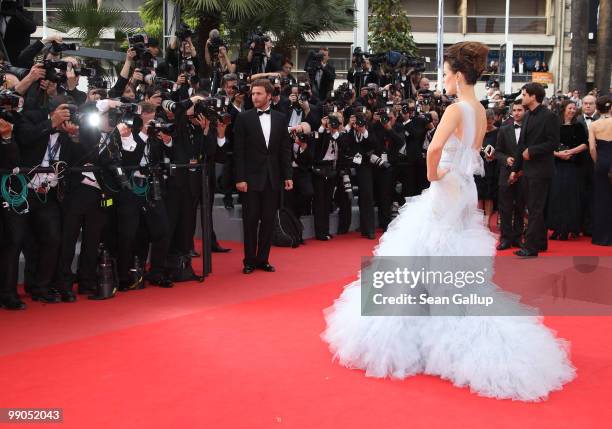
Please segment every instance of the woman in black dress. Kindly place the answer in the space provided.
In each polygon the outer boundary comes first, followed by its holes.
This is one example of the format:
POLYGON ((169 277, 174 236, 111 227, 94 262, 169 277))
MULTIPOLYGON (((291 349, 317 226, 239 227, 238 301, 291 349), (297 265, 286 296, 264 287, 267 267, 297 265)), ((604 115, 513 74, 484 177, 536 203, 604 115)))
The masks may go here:
POLYGON ((487 126, 486 133, 484 137, 480 154, 484 161, 484 166, 485 176, 474 176, 478 194, 478 207, 484 211, 487 225, 489 225, 490 218, 493 212, 495 201, 497 197, 498 175, 497 161, 495 157, 494 149, 497 141, 498 129, 495 125, 495 113, 493 109, 486 109, 487 126))
POLYGON ((612 119, 610 115, 610 108, 612 104, 612 97, 604 96, 597 99, 597 108, 600 114, 600 119, 593 122, 589 130, 589 146, 591 155, 595 164, 593 189, 594 201, 592 217, 593 225, 592 244, 612 246, 612 119))
POLYGON ((588 139, 585 128, 581 124, 576 122, 576 104, 568 100, 563 103, 560 110, 561 120, 560 141, 557 149, 554 153, 555 157, 555 173, 552 180, 549 195, 547 209, 547 227, 553 231, 550 239, 568 240, 570 233, 577 236, 581 228, 581 201, 579 188, 578 165, 582 158, 582 153, 588 149, 587 143, 588 139))

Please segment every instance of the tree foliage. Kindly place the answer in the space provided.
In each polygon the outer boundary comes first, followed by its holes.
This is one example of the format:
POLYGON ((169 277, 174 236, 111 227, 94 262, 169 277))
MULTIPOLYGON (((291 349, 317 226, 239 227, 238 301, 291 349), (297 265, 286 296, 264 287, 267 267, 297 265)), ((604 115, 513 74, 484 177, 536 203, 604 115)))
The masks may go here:
POLYGON ((391 50, 405 52, 412 55, 416 55, 418 51, 411 32, 411 26, 409 18, 402 6, 400 0, 373 0, 370 2, 372 15, 369 21, 369 40, 370 50, 374 52, 383 52, 391 50))

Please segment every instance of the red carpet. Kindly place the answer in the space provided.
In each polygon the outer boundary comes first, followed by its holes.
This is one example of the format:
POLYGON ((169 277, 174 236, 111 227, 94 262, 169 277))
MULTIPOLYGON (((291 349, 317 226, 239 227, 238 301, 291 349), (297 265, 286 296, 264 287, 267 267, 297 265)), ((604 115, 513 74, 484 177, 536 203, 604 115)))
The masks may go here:
MULTIPOLYGON (((181 284, 170 290, 153 288, 121 294, 115 299, 99 303, 81 299, 75 304, 42 305, 30 302, 27 312, 0 312, 2 386, 0 407, 63 407, 65 428, 263 428, 267 427, 316 428, 362 427, 387 428, 471 427, 530 428, 609 428, 612 415, 609 393, 612 388, 612 354, 608 345, 612 317, 546 317, 546 323, 572 342, 572 359, 578 370, 578 378, 544 403, 530 404, 482 398, 434 377, 418 376, 402 381, 377 380, 364 377, 362 372, 349 370, 332 363, 325 344, 318 337, 324 326, 322 310, 329 305, 359 268, 359 257, 368 255, 374 242, 351 235, 324 242, 310 241, 300 250, 273 248, 271 261, 279 271, 274 274, 259 272, 247 277, 240 273, 241 249, 239 243, 223 243, 235 249, 228 255, 214 255, 214 274, 201 284, 181 284)), ((550 242, 552 255, 612 255, 612 249, 593 246, 585 240, 577 242, 550 242)))

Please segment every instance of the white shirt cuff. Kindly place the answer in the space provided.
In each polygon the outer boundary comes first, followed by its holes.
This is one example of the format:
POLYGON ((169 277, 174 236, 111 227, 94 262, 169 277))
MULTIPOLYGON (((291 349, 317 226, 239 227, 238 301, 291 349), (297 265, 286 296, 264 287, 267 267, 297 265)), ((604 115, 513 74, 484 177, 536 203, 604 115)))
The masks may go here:
POLYGON ((217 143, 218 147, 223 147, 226 142, 226 138, 225 137, 221 138, 218 138, 217 136, 217 143))
POLYGON ((170 140, 167 144, 165 141, 163 142, 166 147, 172 147, 173 144, 173 140, 171 138, 170 140))
POLYGON ((132 135, 131 135, 127 137, 121 137, 122 145, 123 150, 130 152, 134 151, 137 145, 137 144, 132 135))

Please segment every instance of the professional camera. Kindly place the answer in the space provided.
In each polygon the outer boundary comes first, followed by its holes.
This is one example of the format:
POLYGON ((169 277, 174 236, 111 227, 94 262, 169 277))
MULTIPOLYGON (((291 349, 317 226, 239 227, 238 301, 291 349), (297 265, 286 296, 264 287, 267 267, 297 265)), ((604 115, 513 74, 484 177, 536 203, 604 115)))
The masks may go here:
POLYGON ((240 80, 238 83, 233 86, 233 87, 237 94, 242 94, 246 95, 249 93, 250 89, 250 84, 249 84, 245 81, 240 80))
POLYGON ((353 190, 350 178, 350 174, 349 171, 342 170, 340 171, 340 175, 342 178, 342 187, 343 191, 347 193, 350 200, 352 197, 352 192, 353 190))
POLYGON ((333 129, 338 129, 340 126, 340 120, 334 115, 332 115, 328 117, 328 118, 330 126, 333 129))
POLYGON ((179 71, 180 74, 192 74, 195 70, 195 66, 193 60, 194 59, 182 57, 180 62, 179 71))
POLYGON ((14 124, 17 119, 19 114, 14 110, 18 108, 20 103, 20 99, 19 95, 10 90, 0 90, 0 118, 10 123, 14 124))
POLYGON ((142 124, 142 120, 140 117, 141 110, 141 106, 137 104, 133 103, 125 103, 114 109, 109 110, 109 126, 114 127, 121 123, 126 125, 131 128, 139 128, 142 124))
POLYGON ((209 53, 212 55, 218 55, 219 51, 219 50, 222 46, 226 46, 225 42, 223 40, 220 36, 220 34, 218 30, 213 29, 210 33, 209 36, 210 41, 209 48, 209 53))
POLYGON ((135 51, 136 55, 134 59, 136 63, 136 68, 140 69, 141 73, 145 76, 151 74, 154 67, 153 59, 153 55, 149 51, 146 45, 148 42, 148 36, 145 34, 137 34, 132 36, 128 37, 128 41, 129 47, 135 51))
POLYGON ((74 69, 74 73, 78 76, 82 76, 84 77, 91 78, 96 76, 96 71, 94 68, 80 67, 74 69))
POLYGON ((232 119, 231 115, 227 111, 229 104, 229 98, 223 97, 212 97, 206 99, 197 101, 194 106, 194 116, 202 114, 210 121, 211 127, 215 127, 220 122, 226 125, 230 124, 232 119))
POLYGON ((44 60, 43 65, 46 71, 45 80, 58 84, 65 83, 67 80, 66 72, 68 64, 66 61, 44 60))
POLYGON ((345 82, 339 86, 336 90, 331 91, 329 99, 335 105, 339 107, 343 107, 351 101, 354 95, 353 90, 352 84, 345 82))
POLYGON ((309 52, 306 60, 304 69, 307 73, 312 74, 316 73, 316 71, 322 68, 322 61, 324 57, 324 54, 320 52, 316 52, 312 50, 309 52))
POLYGON ((363 114, 359 113, 357 114, 356 115, 356 125, 360 127, 366 126, 367 122, 367 121, 366 117, 363 114))
POLYGON ((373 152, 374 151, 370 151, 365 154, 365 158, 368 159, 371 164, 377 167, 387 169, 391 167, 390 163, 384 160, 373 152))
POLYGON ((270 41, 269 37, 263 34, 262 28, 258 28, 256 32, 251 35, 247 43, 247 47, 250 49, 251 45, 254 44, 253 51, 254 56, 265 56, 265 46, 266 42, 270 41))
POLYGON ((147 133, 150 135, 156 135, 158 131, 168 135, 174 134, 175 129, 175 124, 171 122, 164 122, 158 119, 150 121, 147 125, 147 133))
POLYGON ((67 51, 75 51, 79 49, 79 46, 75 43, 61 43, 53 42, 48 52, 54 55, 58 55, 62 52, 67 51))
POLYGON ((310 84, 309 84, 305 82, 300 82, 298 85, 298 100, 303 101, 309 101, 310 99, 310 88, 311 90, 310 84))
POLYGON ((176 37, 181 41, 185 41, 187 39, 192 37, 194 33, 191 29, 186 23, 182 22, 181 24, 175 33, 176 37))
POLYGON ((383 125, 387 124, 390 120, 389 114, 389 110, 386 108, 381 108, 383 109, 378 109, 376 113, 380 117, 380 121, 383 125))

